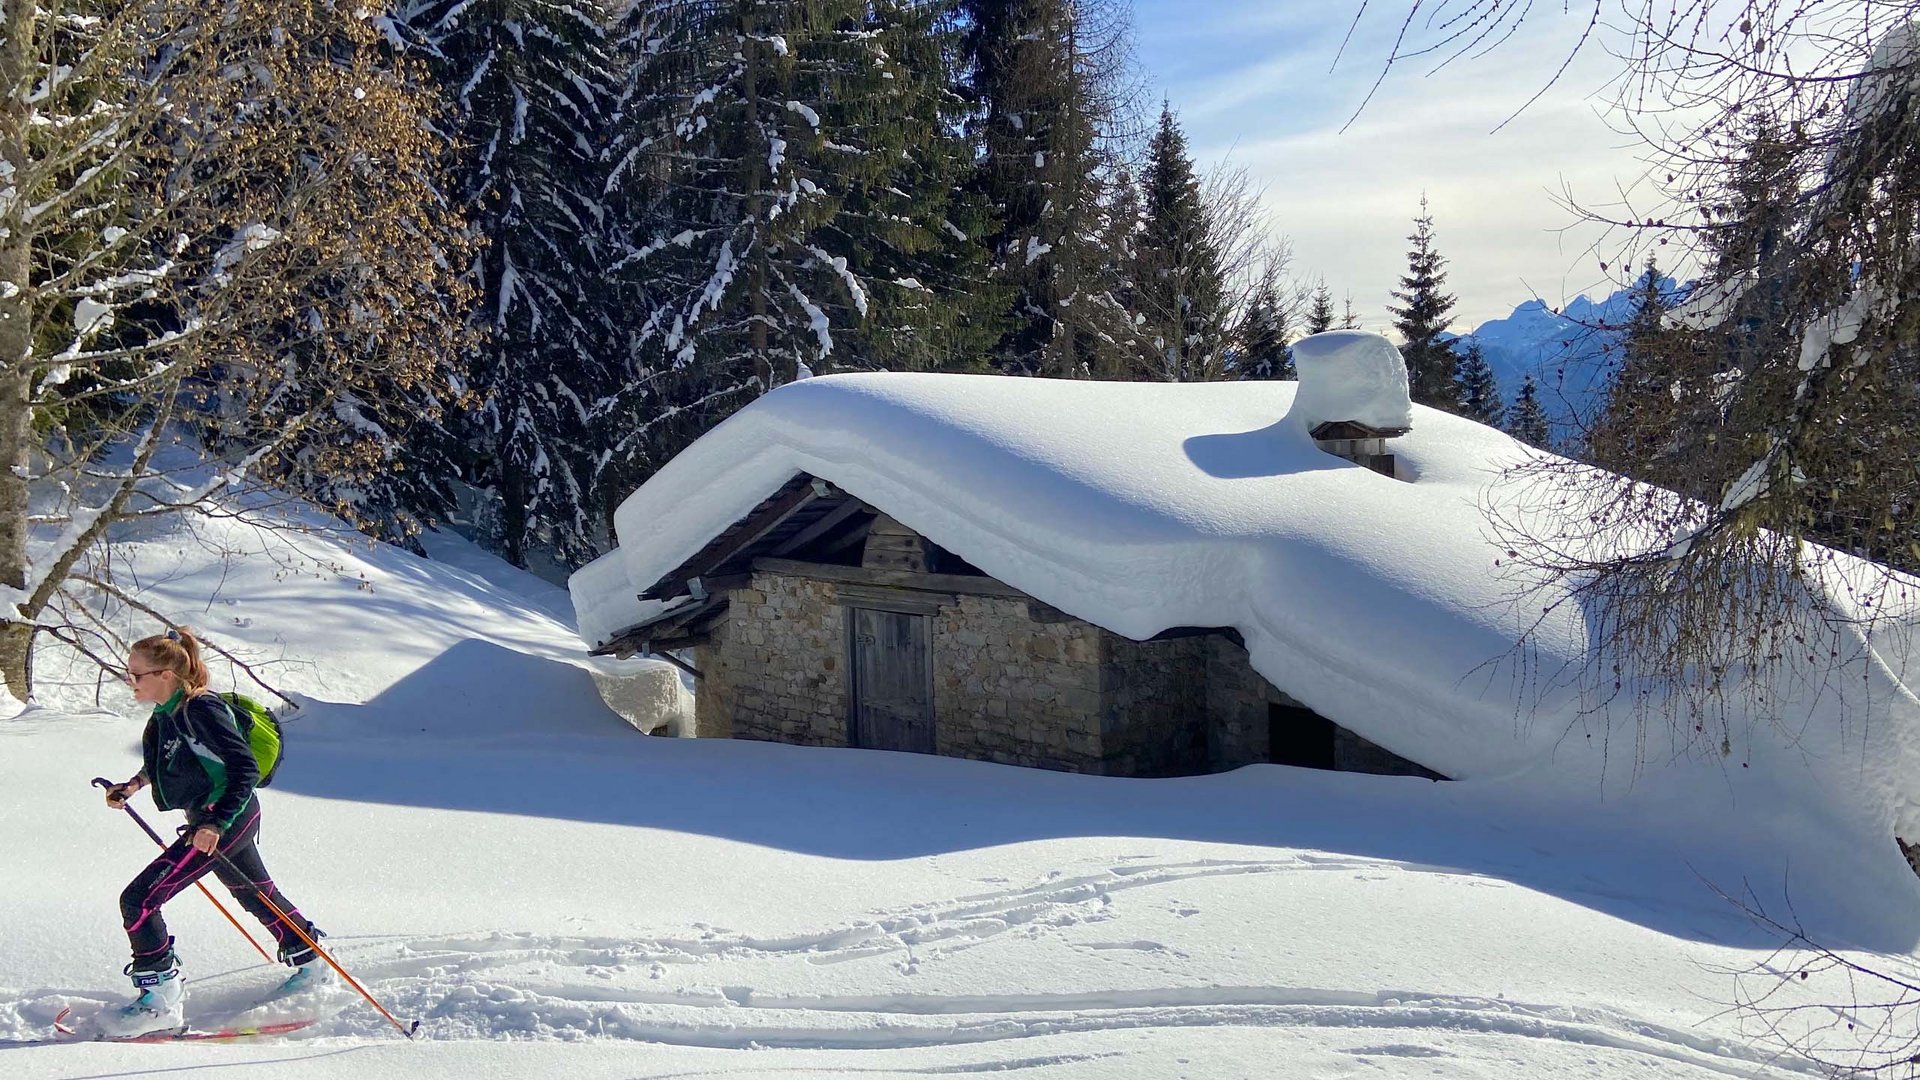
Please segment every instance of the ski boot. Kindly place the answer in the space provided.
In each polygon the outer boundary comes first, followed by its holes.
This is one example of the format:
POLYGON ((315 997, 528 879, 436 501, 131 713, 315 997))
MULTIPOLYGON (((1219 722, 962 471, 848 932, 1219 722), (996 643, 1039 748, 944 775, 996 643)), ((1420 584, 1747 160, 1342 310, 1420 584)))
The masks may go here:
POLYGON ((184 1028, 184 986, 176 958, 170 950, 161 957, 128 964, 124 971, 131 979, 139 995, 128 1004, 101 1014, 98 1023, 100 1036, 108 1039, 125 1038, 184 1028))
MULTIPOLYGON (((282 945, 278 951, 280 962, 296 967, 294 971, 271 996, 278 998, 332 986, 336 978, 330 966, 318 956, 314 949, 301 942, 297 941, 289 945, 282 945)), ((306 930, 315 941, 326 936, 324 932, 309 924, 306 930)))

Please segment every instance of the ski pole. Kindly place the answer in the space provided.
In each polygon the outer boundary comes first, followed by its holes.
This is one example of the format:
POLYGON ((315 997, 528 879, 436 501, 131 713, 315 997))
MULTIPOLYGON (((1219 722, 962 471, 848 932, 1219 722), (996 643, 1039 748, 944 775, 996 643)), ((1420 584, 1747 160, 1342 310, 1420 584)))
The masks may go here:
MULTIPOLYGON (((254 884, 255 893, 287 928, 291 930, 378 1011, 390 1023, 406 1037, 411 1040, 421 1023, 415 1019, 410 1025, 401 1023, 334 959, 308 932, 303 929, 274 902, 264 889, 254 884)), ((226 855, 216 850, 212 855, 236 875, 251 884, 251 880, 229 861, 226 855)))
MULTIPOLYGON (((252 936, 250 932, 232 915, 208 889, 203 881, 195 884, 200 891, 221 913, 234 928, 242 934, 267 962, 271 963, 275 960, 252 936)), ((164 850, 168 844, 130 807, 123 803, 122 807, 151 839, 164 850)), ((116 786, 110 781, 100 776, 92 780, 93 785, 109 790, 116 786)))
MULTIPOLYGON (((408 1025, 397 1020, 310 935, 273 901, 271 897, 217 849, 211 855, 231 871, 236 878, 247 882, 261 901, 273 912, 277 919, 297 936, 370 1003, 386 1019, 407 1038, 412 1039, 420 1024, 417 1019, 408 1025)), ((122 806, 152 837, 159 838, 132 808, 122 806)))

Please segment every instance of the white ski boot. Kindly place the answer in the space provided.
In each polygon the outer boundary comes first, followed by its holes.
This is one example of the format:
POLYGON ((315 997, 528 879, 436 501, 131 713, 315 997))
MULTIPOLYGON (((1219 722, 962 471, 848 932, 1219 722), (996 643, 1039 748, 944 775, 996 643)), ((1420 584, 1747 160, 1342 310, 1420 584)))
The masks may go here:
POLYGON ((298 967, 271 996, 275 998, 282 998, 332 987, 337 980, 331 968, 322 961, 316 959, 306 964, 298 967))
POLYGON ((124 1038, 184 1028, 184 983, 175 960, 168 956, 165 969, 136 971, 130 963, 126 969, 139 993, 135 999, 124 1006, 101 1013, 98 1023, 100 1036, 107 1039, 124 1038))

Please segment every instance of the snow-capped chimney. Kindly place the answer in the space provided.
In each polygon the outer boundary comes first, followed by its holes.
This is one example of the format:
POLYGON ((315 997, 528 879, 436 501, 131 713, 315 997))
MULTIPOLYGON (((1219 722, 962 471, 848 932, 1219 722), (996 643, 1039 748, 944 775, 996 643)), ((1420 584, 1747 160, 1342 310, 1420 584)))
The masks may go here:
POLYGON ((1321 449, 1390 476, 1395 475, 1394 459, 1385 446, 1386 439, 1406 434, 1411 428, 1411 403, 1405 362, 1393 344, 1381 335, 1357 330, 1339 330, 1313 335, 1294 343, 1292 350, 1299 383, 1288 419, 1307 433, 1321 449))

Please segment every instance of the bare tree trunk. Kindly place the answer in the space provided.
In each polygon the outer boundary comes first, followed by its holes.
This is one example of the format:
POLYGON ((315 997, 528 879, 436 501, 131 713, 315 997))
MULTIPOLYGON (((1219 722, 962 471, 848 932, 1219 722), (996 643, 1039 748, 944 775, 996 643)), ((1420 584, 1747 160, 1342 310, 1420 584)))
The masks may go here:
MULTIPOLYGON (((6 234, 0 240, 0 584, 22 590, 27 585, 28 469, 30 465, 32 346, 30 237, 15 201, 6 207, 0 226, 6 234)), ((34 0, 5 0, 4 39, 0 39, 0 154, 14 179, 26 176, 29 164, 27 148, 28 108, 21 98, 34 48, 38 14, 34 0)), ((32 629, 17 609, 0 613, 0 679, 22 701, 31 693, 29 662, 32 629)))

